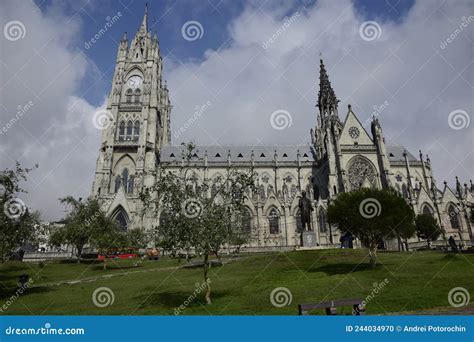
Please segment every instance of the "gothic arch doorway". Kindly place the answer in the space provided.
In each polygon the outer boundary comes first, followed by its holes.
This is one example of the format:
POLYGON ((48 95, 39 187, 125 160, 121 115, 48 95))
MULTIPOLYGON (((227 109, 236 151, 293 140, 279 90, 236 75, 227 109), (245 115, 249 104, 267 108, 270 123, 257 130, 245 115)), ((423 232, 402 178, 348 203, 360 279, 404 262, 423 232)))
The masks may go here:
POLYGON ((126 212, 123 208, 122 206, 119 206, 114 212, 112 216, 113 218, 116 222, 118 226, 121 231, 126 232, 128 229, 129 218, 126 212))

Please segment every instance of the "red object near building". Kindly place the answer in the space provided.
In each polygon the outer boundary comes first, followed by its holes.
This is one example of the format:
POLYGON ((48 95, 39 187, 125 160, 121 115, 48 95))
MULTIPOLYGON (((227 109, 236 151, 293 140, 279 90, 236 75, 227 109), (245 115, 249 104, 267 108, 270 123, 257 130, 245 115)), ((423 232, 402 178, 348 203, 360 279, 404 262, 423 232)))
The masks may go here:
POLYGON ((138 250, 134 248, 126 248, 124 249, 117 249, 107 254, 99 253, 98 257, 99 258, 97 259, 102 261, 106 259, 104 258, 111 259, 130 259, 137 258, 139 257, 138 252, 138 250))

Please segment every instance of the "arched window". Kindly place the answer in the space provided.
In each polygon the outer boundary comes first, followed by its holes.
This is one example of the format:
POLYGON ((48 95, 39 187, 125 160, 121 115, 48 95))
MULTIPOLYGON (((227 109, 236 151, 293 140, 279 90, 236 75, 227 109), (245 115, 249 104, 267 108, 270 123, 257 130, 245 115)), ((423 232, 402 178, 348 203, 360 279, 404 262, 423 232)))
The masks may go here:
POLYGON ((167 215, 166 211, 162 211, 160 214, 159 225, 161 227, 165 227, 168 222, 168 213, 167 215))
POLYGON ((319 228, 321 233, 325 233, 327 232, 327 228, 326 215, 323 209, 321 209, 320 208, 318 217, 319 221, 319 228))
POLYGON ((297 231, 298 233, 303 232, 303 227, 301 217, 301 211, 298 209, 295 214, 295 216, 297 231))
POLYGON ((126 215, 124 214, 123 210, 119 210, 118 214, 116 215, 115 219, 121 231, 126 232, 127 230, 127 225, 128 227, 126 215))
POLYGON ((118 139, 119 141, 123 141, 125 137, 125 122, 123 121, 121 121, 119 125, 119 134, 118 139))
POLYGON ((279 214, 276 208, 272 208, 269 213, 268 218, 269 224, 269 228, 270 234, 278 234, 279 232, 279 214))
POLYGON ((259 195, 261 200, 265 200, 266 199, 265 190, 264 186, 262 185, 260 185, 259 188, 259 195))
POLYGON ((128 89, 126 92, 126 102, 128 103, 132 103, 132 89, 128 89))
POLYGON ((454 229, 458 229, 460 228, 459 215, 459 210, 452 204, 450 204, 448 208, 448 212, 450 220, 451 226, 454 229))
POLYGON ((423 214, 427 214, 433 216, 433 211, 429 205, 428 204, 424 204, 423 209, 422 207, 422 212, 423 214))
POLYGON ((130 176, 128 179, 127 183, 126 192, 126 193, 131 194, 133 194, 134 184, 134 176, 130 176))
POLYGON ((296 196, 298 189, 297 191, 297 187, 294 183, 291 187, 291 197, 292 197, 296 196))
POLYGON ((128 121, 127 123, 126 132, 126 139, 127 141, 132 140, 133 130, 133 126, 132 121, 128 121))
POLYGON ((140 132, 140 124, 138 120, 136 122, 135 120, 133 135, 133 139, 134 141, 138 141, 140 132))
POLYGON ((129 179, 129 176, 128 169, 125 168, 122 172, 122 183, 124 187, 125 192, 127 193, 129 191, 127 191, 129 179))
POLYGON ((273 192, 273 187, 272 185, 268 185, 267 190, 267 194, 269 195, 273 193, 274 191, 273 192))
POLYGON ((137 104, 138 103, 140 103, 140 99, 141 93, 140 89, 136 89, 135 92, 134 102, 137 104))
POLYGON ((402 194, 405 199, 407 199, 409 197, 408 194, 408 190, 406 184, 403 184, 402 187, 402 194))
POLYGON ((315 184, 313 187, 313 196, 314 200, 319 200, 320 192, 319 193, 319 189, 315 184))
POLYGON ((214 183, 211 188, 211 198, 213 198, 217 195, 218 191, 218 187, 217 183, 214 183))
POLYGON ((249 209, 244 209, 242 216, 242 222, 243 230, 246 232, 251 232, 251 227, 252 215, 249 209))
POLYGON ((119 174, 117 177, 116 175, 115 181, 115 185, 114 192, 117 193, 121 185, 121 177, 119 174))

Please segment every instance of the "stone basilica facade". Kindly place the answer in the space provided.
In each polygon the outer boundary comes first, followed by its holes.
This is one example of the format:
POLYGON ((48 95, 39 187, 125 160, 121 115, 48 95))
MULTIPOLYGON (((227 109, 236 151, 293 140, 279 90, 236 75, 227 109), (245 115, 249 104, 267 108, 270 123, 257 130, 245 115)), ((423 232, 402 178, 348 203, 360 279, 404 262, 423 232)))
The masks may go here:
MULTIPOLYGON (((338 101, 321 60, 317 123, 308 136, 308 144, 299 146, 198 146, 195 157, 196 169, 191 176, 193 180, 211 182, 212 186, 219 186, 217 179, 231 166, 247 170, 251 168, 258 174, 257 189, 247 200, 248 212, 246 223, 252 232, 252 240, 248 247, 282 248, 300 245, 300 216, 298 203, 302 190, 306 191, 313 204, 311 226, 319 246, 339 245, 340 233, 328 224, 326 214, 327 204, 340 193, 364 187, 382 188, 391 186, 398 190, 417 213, 430 213, 439 221, 447 236, 452 235, 467 244, 472 240, 474 186, 462 185, 456 178, 456 189, 451 189, 445 184, 442 188, 436 185, 430 160, 421 153, 416 157, 401 146, 389 146, 385 144, 382 128, 376 117, 370 124, 370 133, 365 129, 349 105, 343 121, 340 117, 338 101)), ((144 213, 138 196, 143 186, 151 186, 165 170, 179 171, 182 165, 181 146, 171 146, 170 122, 171 108, 168 89, 162 78, 163 65, 157 36, 152 36, 147 27, 147 13, 130 45, 125 34, 119 46, 111 91, 109 96, 107 110, 110 114, 110 122, 104 127, 93 187, 93 196, 99 199, 109 214, 125 229, 159 227, 159 218, 152 213, 144 213)), ((385 241, 386 248, 398 248, 394 241, 385 241)), ((416 245, 419 239, 413 238, 412 243, 416 245)))

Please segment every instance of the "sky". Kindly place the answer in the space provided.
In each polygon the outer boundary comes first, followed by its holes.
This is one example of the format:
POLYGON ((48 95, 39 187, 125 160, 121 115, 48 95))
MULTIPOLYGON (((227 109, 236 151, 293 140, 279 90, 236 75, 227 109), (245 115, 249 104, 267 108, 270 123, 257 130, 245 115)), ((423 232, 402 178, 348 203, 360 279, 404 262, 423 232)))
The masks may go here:
MULTIPOLYGON (((339 0, 263 1, 176 0, 172 1, 148 1, 149 27, 158 34, 164 69, 173 107, 171 116, 172 144, 193 140, 199 144, 306 144, 310 142, 309 129, 315 126, 319 59, 323 58, 339 101, 339 116, 345 119, 348 103, 363 124, 375 114, 381 122, 387 144, 404 146, 416 156, 419 149, 430 157, 439 188, 444 180, 453 185, 455 175, 468 184, 474 169, 473 101, 474 69, 472 44, 474 40, 474 1, 339 0), (273 128, 270 118, 276 110, 290 114, 291 125, 282 130, 273 128), (210 104, 192 125, 185 125, 199 106, 210 104), (196 37, 184 29, 190 25, 197 29, 196 37)), ((0 169, 11 168, 17 160, 27 167, 39 164, 39 168, 31 172, 24 188, 29 192, 19 195, 29 208, 40 211, 44 220, 59 220, 65 213, 57 198, 66 196, 85 197, 90 195, 101 133, 93 124, 94 114, 104 108, 111 85, 118 43, 125 31, 130 41, 143 19, 145 1, 131 0, 112 1, 0 0, 0 156, 0 169), (107 31, 92 44, 91 40, 108 22, 107 31)))

